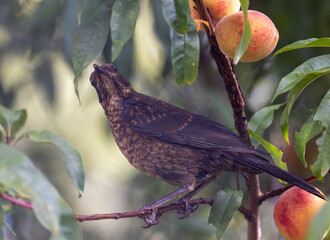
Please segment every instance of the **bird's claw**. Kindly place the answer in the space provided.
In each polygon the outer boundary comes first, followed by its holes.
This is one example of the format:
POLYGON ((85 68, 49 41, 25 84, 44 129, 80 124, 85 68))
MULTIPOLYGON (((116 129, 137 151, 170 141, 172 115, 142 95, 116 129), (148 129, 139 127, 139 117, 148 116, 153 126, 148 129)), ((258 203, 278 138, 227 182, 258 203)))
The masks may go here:
POLYGON ((144 228, 149 228, 153 226, 158 224, 159 223, 159 219, 157 218, 155 218, 152 216, 148 217, 144 217, 143 219, 145 222, 147 226, 141 227, 144 228))
POLYGON ((191 199, 187 199, 183 198, 178 201, 178 203, 183 202, 185 203, 183 208, 182 206, 182 208, 177 210, 177 213, 182 214, 184 214, 178 219, 183 219, 189 217, 191 213, 195 212, 198 209, 199 205, 199 204, 192 206, 191 207, 190 200, 191 199))
POLYGON ((159 218, 158 220, 157 214, 158 208, 152 208, 151 205, 147 204, 140 209, 140 211, 144 210, 148 210, 152 213, 144 216, 139 217, 142 218, 144 220, 147 226, 141 227, 144 228, 148 228, 152 226, 157 225, 159 222, 159 218))

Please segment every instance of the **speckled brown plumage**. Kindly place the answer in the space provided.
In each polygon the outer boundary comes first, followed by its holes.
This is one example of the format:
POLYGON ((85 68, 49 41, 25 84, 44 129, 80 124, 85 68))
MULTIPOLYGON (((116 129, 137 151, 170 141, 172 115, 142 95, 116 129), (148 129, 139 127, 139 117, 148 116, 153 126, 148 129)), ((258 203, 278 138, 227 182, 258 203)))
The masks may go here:
POLYGON ((192 192, 196 183, 203 183, 219 175, 221 171, 227 171, 251 173, 260 173, 264 171, 276 177, 298 186, 320 197, 324 198, 323 194, 313 187, 299 178, 271 164, 261 156, 265 154, 248 146, 241 141, 240 137, 224 126, 205 117, 191 113, 158 99, 136 92, 131 86, 129 82, 124 79, 112 64, 106 64, 100 67, 94 64, 95 70, 91 76, 91 82, 98 94, 100 102, 110 123, 112 132, 117 145, 128 160, 135 168, 147 175, 171 184, 183 186, 192 192))

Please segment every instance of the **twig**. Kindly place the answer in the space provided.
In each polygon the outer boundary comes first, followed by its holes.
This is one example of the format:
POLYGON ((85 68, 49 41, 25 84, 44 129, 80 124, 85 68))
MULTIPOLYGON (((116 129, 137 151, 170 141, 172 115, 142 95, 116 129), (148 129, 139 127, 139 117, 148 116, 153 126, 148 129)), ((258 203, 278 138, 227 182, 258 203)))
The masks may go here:
MULTIPOLYGON (((76 218, 80 222, 96 220, 113 219, 117 220, 117 219, 137 217, 143 217, 147 216, 151 214, 151 210, 140 210, 138 211, 134 211, 118 213, 103 214, 83 215, 77 215, 76 218)), ((167 212, 175 210, 180 210, 186 207, 186 201, 181 201, 176 203, 172 203, 165 206, 159 208, 157 212, 157 216, 158 218, 167 212)), ((279 195, 293 186, 292 184, 276 189, 270 192, 266 193, 259 197, 258 205, 262 204, 261 203, 269 198, 274 197, 279 195)), ((12 203, 29 209, 33 209, 33 206, 29 203, 20 201, 17 199, 13 198, 6 194, 2 193, 1 196, 4 199, 12 203)), ((191 200, 190 199, 189 204, 192 207, 197 207, 200 205, 207 205, 212 206, 214 201, 213 199, 203 198, 191 200)), ((244 207, 245 206, 240 206, 238 211, 241 212, 248 221, 253 221, 256 217, 255 213, 249 209, 244 207)), ((314 175, 310 177, 305 179, 307 182, 311 182, 317 179, 314 175)))
MULTIPOLYGON (((129 212, 116 213, 106 214, 84 215, 80 215, 76 216, 76 219, 81 222, 86 221, 94 220, 107 219, 117 219, 135 217, 143 217, 148 215, 151 214, 151 210, 146 209, 148 210, 133 211, 129 212)), ((180 201, 182 202, 172 203, 167 205, 159 208, 157 212, 157 216, 158 218, 164 214, 165 213, 174 210, 179 210, 185 207, 186 203, 184 201, 180 201)), ((199 205, 204 204, 212 206, 214 199, 200 198, 198 199, 190 200, 189 203, 191 207, 194 207, 199 205)))
MULTIPOLYGON (((136 217, 143 217, 147 216, 151 214, 151 210, 146 210, 132 211, 128 212, 116 213, 103 214, 83 215, 76 215, 76 219, 81 222, 87 221, 107 219, 116 219, 136 217)), ((180 210, 185 208, 187 203, 185 201, 181 201, 176 203, 172 203, 165 206, 159 208, 157 212, 157 216, 158 218, 167 212, 175 210, 180 210)), ((24 207, 28 209, 33 209, 32 204, 25 202, 20 201, 17 199, 13 198, 6 194, 1 193, 0 197, 16 205, 24 207)), ((214 201, 213 199, 203 198, 191 200, 190 199, 189 204, 192 208, 197 207, 200 205, 208 205, 212 206, 214 201)), ((247 218, 254 218, 253 214, 248 210, 242 206, 238 210, 247 218)))
POLYGON ((32 204, 25 202, 23 202, 17 199, 13 198, 10 196, 4 193, 1 193, 1 197, 6 200, 16 205, 18 205, 29 209, 33 209, 33 208, 32 204))
MULTIPOLYGON (((77 215, 76 218, 80 222, 96 220, 113 219, 117 220, 123 218, 140 217, 144 217, 151 214, 151 210, 142 210, 138 211, 134 211, 118 213, 103 214, 85 215, 77 215)), ((158 218, 167 212, 175 210, 181 210, 181 209, 186 207, 186 202, 182 201, 175 203, 171 203, 165 206, 159 208, 157 212, 157 218, 158 218)), ((207 205, 212 206, 214 201, 213 199, 203 198, 199 198, 197 199, 191 200, 190 199, 189 204, 193 209, 193 207, 197 207, 200 205, 207 205)), ((247 218, 252 220, 255 217, 254 214, 247 209, 242 206, 240 206, 238 210, 247 218)))

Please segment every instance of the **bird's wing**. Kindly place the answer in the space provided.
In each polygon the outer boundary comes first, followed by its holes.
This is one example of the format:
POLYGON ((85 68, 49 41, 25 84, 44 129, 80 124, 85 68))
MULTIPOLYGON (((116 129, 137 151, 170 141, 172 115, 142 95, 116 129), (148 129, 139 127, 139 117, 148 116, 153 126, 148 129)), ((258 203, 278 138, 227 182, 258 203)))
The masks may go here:
POLYGON ((157 100, 156 104, 149 101, 147 105, 142 104, 136 108, 145 108, 132 120, 132 130, 139 134, 155 138, 161 141, 176 144, 183 145, 195 148, 209 150, 218 150, 259 154, 260 152, 247 146, 240 138, 240 137, 224 126, 203 116, 193 114, 167 103, 157 100))

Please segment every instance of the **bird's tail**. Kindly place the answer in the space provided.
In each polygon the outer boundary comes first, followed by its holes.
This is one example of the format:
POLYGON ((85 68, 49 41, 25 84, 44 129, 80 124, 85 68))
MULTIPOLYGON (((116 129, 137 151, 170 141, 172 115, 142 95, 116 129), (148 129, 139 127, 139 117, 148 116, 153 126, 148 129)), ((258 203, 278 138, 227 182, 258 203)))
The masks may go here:
POLYGON ((262 170, 273 176, 283 180, 287 182, 303 189, 306 191, 319 197, 326 200, 327 199, 325 195, 319 190, 305 181, 291 173, 287 172, 276 166, 266 161, 262 157, 252 154, 245 154, 244 159, 240 158, 234 160, 241 162, 240 163, 248 166, 254 168, 262 170))

